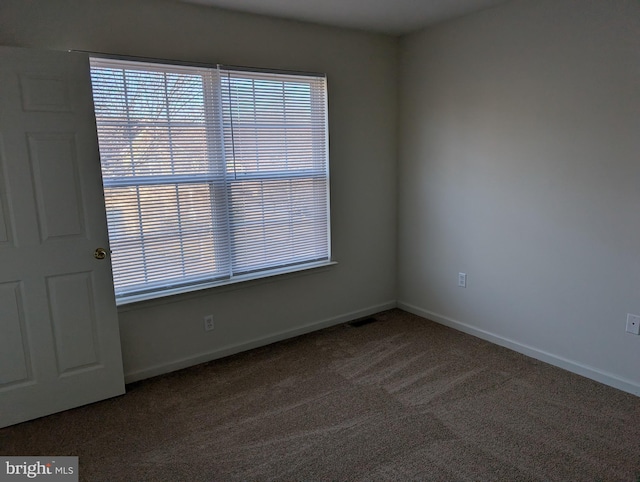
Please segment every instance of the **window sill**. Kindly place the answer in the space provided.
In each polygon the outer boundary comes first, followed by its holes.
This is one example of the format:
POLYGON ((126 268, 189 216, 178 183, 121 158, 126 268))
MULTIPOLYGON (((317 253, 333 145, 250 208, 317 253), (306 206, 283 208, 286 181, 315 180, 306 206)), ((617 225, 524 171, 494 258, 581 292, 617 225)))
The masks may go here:
POLYGON ((214 289, 218 293, 250 287, 279 280, 286 279, 323 271, 330 266, 337 265, 337 261, 327 261, 323 262, 313 263, 298 266, 294 268, 284 268, 267 271, 261 273, 235 277, 231 280, 207 282, 187 287, 183 287, 156 293, 133 296, 116 301, 118 312, 126 312, 169 303, 173 303, 209 295, 209 290, 214 289))

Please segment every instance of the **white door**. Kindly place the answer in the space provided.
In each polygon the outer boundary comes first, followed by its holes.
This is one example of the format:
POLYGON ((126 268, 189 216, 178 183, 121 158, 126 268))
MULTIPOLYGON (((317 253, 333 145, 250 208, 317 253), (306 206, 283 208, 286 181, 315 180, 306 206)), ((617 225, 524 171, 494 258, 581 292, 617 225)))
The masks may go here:
POLYGON ((97 248, 109 249, 88 60, 85 54, 6 48, 0 47, 0 427, 39 417, 125 393, 118 324, 109 256, 100 260, 93 256, 97 248))

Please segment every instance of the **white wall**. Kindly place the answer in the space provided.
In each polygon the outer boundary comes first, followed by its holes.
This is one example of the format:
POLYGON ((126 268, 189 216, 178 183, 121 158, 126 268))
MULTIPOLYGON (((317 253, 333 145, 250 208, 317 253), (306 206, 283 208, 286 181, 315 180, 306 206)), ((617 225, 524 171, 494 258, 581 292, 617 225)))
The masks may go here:
POLYGON ((397 41, 388 37, 240 14, 161 0, 49 0, 45 1, 3 0, 0 6, 0 45, 66 50, 73 49, 191 61, 322 72, 327 72, 329 88, 330 155, 333 253, 338 265, 299 275, 217 289, 132 306, 119 313, 125 371, 128 382, 202 361, 273 340, 395 306, 396 144, 395 140, 397 41), (213 332, 204 333, 202 316, 213 313, 217 325, 213 332))
POLYGON ((640 394, 640 337, 625 333, 626 313, 640 313, 640 3, 635 0, 519 0, 406 37, 401 44, 398 277, 399 306, 633 392, 640 394), (468 273, 468 288, 457 288, 457 272, 468 273))

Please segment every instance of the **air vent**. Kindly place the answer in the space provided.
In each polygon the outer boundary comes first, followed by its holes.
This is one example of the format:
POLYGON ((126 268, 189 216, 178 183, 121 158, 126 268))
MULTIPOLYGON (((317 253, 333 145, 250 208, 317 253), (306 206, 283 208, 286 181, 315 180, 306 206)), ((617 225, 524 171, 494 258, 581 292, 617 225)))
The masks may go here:
POLYGON ((346 324, 351 327, 356 327, 356 328, 364 326, 377 321, 375 318, 371 317, 368 317, 356 320, 355 320, 346 324))

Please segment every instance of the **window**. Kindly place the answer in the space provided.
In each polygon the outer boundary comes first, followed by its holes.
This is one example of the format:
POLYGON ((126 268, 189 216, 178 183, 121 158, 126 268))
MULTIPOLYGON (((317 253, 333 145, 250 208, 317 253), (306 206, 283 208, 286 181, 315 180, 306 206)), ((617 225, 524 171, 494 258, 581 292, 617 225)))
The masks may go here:
POLYGON ((326 78, 322 76, 262 72, 221 67, 207 68, 92 58, 91 71, 116 297, 119 304, 315 266, 330 262, 326 78))

